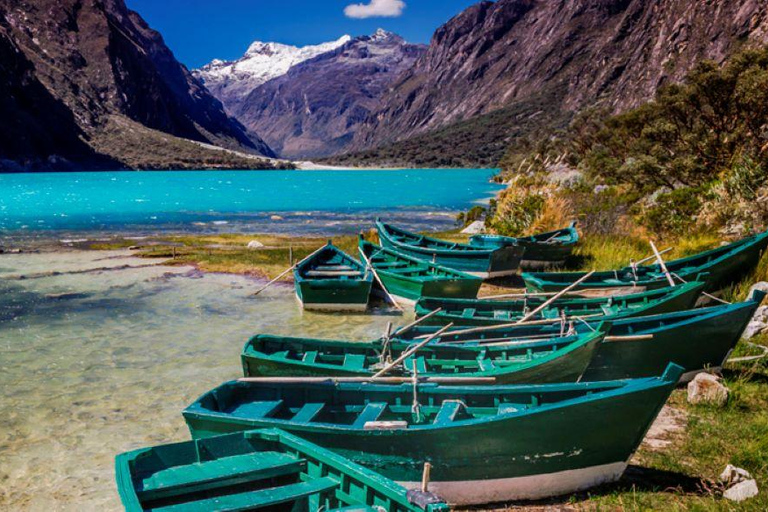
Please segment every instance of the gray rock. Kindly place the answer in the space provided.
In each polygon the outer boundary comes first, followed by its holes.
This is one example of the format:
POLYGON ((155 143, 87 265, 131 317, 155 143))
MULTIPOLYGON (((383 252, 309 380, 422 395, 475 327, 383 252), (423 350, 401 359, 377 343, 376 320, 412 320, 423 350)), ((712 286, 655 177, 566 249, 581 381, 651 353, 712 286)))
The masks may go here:
POLYGON ((477 234, 485 232, 485 225, 484 221, 480 221, 478 220, 471 223, 460 232, 466 234, 477 234))
POLYGON ((749 472, 741 468, 728 464, 724 470, 719 477, 720 481, 729 486, 752 478, 749 472))
POLYGON ((737 483, 726 490, 723 494, 723 498, 733 501, 740 502, 753 497, 757 495, 759 491, 755 479, 750 479, 737 483))
POLYGON ((252 240, 247 244, 247 248, 250 249, 259 249, 264 247, 264 244, 256 240, 252 240))
POLYGON ((729 393, 727 388, 721 383, 719 378, 711 374, 701 372, 687 385, 687 398, 689 403, 694 404, 706 403, 717 405, 723 405, 727 402, 729 393))
POLYGON ((741 336, 746 339, 749 339, 761 334, 768 333, 768 306, 760 306, 756 311, 741 336))

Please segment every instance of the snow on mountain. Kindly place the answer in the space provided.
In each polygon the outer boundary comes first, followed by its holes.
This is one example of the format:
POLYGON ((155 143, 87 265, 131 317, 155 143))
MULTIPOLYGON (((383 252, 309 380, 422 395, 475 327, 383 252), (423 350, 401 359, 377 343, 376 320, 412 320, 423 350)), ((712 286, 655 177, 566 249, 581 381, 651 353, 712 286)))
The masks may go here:
POLYGON ((349 35, 345 35, 336 40, 320 44, 300 47, 278 43, 257 41, 251 44, 243 57, 234 61, 224 61, 216 59, 199 69, 192 71, 194 75, 203 82, 213 95, 221 100, 227 108, 234 102, 240 100, 262 84, 287 73, 289 69, 298 64, 341 47, 352 39, 349 35))

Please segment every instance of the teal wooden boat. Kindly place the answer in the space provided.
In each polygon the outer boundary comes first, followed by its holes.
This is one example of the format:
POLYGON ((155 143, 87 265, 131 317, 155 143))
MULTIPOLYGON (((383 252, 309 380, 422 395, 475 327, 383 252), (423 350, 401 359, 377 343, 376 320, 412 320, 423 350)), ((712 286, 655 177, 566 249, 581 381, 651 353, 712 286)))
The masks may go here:
MULTIPOLYGON (((388 375, 411 375, 416 370, 418 377, 438 377, 495 378, 498 384, 527 383, 574 382, 580 378, 592 359, 604 336, 602 329, 565 337, 487 347, 468 347, 434 344, 428 344, 403 361, 403 365, 391 371, 388 375)), ((411 346, 407 343, 378 340, 370 342, 354 342, 262 335, 256 335, 246 343, 240 356, 245 377, 268 376, 372 376, 390 360, 395 360, 411 346)))
MULTIPOLYGON (((739 341, 744 330, 765 296, 763 292, 756 291, 744 302, 641 317, 612 320, 605 341, 598 346, 591 362, 582 377, 581 381, 604 381, 618 379, 647 377, 659 374, 671 360, 684 367, 683 382, 688 381, 703 369, 719 370, 739 341)), ((583 321, 570 321, 566 324, 537 324, 487 328, 469 331, 459 327, 450 329, 434 341, 440 344, 455 344, 462 347, 496 346, 504 343, 546 339, 579 333, 588 333, 601 328, 601 321, 587 319, 583 321)), ((440 327, 419 325, 396 337, 400 343, 413 343, 435 333, 440 327)))
POLYGON ((464 505, 541 498, 570 493, 617 480, 683 372, 681 368, 671 363, 661 377, 607 382, 505 386, 444 386, 434 383, 392 385, 342 382, 287 383, 230 381, 206 393, 182 412, 195 440, 225 433, 267 427, 281 428, 328 449, 400 483, 407 488, 420 487, 424 462, 431 463, 430 491, 457 505, 464 505))
MULTIPOLYGON (((699 296, 705 285, 699 282, 694 282, 671 287, 633 294, 618 296, 585 298, 564 296, 555 300, 528 320, 558 322, 562 318, 577 317, 611 321, 621 318, 642 316, 688 309, 694 307, 699 296)), ((444 325, 452 322, 456 325, 494 325, 514 323, 543 304, 548 297, 533 296, 514 300, 448 299, 424 298, 418 301, 415 308, 417 317, 422 317, 435 310, 442 310, 423 321, 424 325, 444 325)))
POLYGON ((362 311, 366 310, 372 285, 373 276, 369 269, 358 261, 337 248, 329 241, 327 245, 297 266, 294 270, 294 278, 297 297, 305 309, 312 310, 335 311, 362 311))
POLYGON ((509 237, 498 235, 480 234, 470 237, 470 245, 486 248, 496 248, 510 246, 519 246, 525 249, 521 263, 521 268, 535 269, 548 267, 563 264, 572 253, 573 249, 580 240, 575 221, 566 228, 525 237, 509 237))
MULTIPOLYGON (((698 280, 707 282, 706 291, 717 291, 737 282, 756 266, 768 245, 768 231, 742 239, 736 242, 688 257, 666 262, 667 269, 680 278, 675 280, 692 281, 698 280)), ((619 270, 596 272, 575 288, 575 290, 640 291, 660 288, 669 286, 666 276, 658 264, 621 268, 619 270)), ((568 287, 586 274, 582 272, 535 272, 522 275, 528 289, 533 291, 556 292, 568 287)))
POLYGON ((412 304, 423 296, 454 298, 475 298, 482 284, 482 280, 474 276, 404 255, 397 252, 366 241, 360 236, 359 249, 368 259, 389 293, 399 301, 412 304))
POLYGON ((410 493, 399 485, 332 452, 278 429, 260 429, 135 450, 117 456, 115 466, 118 493, 127 512, 200 512, 262 510, 310 511, 411 512, 448 512, 448 506, 434 495, 427 493, 410 493))
POLYGON ((459 271, 469 273, 482 278, 494 278, 514 274, 519 267, 524 251, 522 247, 512 246, 489 249, 470 245, 450 242, 413 233, 382 222, 377 219, 376 225, 380 242, 383 247, 396 251, 405 255, 430 262, 459 271))

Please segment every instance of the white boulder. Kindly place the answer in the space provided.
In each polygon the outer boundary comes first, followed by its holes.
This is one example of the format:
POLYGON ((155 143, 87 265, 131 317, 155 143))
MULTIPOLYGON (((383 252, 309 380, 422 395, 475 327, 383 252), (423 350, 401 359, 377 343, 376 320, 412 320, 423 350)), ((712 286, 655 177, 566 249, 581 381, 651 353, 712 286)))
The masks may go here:
POLYGON ((692 404, 706 403, 718 405, 723 405, 727 402, 729 393, 727 388, 721 383, 719 378, 714 375, 702 372, 698 374, 687 386, 687 401, 692 404))
POLYGON ((471 223, 460 232, 466 234, 477 234, 485 232, 485 225, 484 221, 480 221, 478 220, 471 223))
POLYGON ((247 248, 250 249, 259 249, 264 247, 264 244, 263 244, 257 240, 252 240, 247 244, 247 248))
POLYGON ((756 481, 757 480, 751 479, 740 482, 728 488, 723 494, 723 498, 733 501, 740 502, 755 496, 759 493, 756 481))

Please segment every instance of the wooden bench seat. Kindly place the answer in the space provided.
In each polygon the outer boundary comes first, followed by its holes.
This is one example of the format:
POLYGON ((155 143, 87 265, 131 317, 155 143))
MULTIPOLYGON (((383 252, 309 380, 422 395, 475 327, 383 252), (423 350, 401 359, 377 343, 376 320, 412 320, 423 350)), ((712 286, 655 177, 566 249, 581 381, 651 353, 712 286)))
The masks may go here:
POLYGON ((361 354, 346 354, 344 358, 343 366, 347 369, 360 370, 364 369, 365 365, 366 359, 365 355, 361 354))
POLYGON ((384 411, 388 404, 384 402, 369 402, 360 413, 351 426, 355 428, 363 428, 366 422, 370 422, 377 421, 384 411))
POLYGON ((307 423, 313 420, 320 412, 324 408, 325 404, 323 403, 308 403, 303 405, 301 409, 298 410, 292 419, 292 421, 297 422, 307 423))
POLYGON ((252 419, 264 418, 268 417, 276 412, 284 405, 282 400, 277 401, 267 401, 243 403, 229 410, 223 411, 233 416, 252 419))
POLYGON ((137 496, 144 501, 150 501, 162 499, 259 480, 299 473, 307 467, 305 461, 292 455, 279 452, 257 452, 229 457, 165 469, 157 472, 142 480, 141 484, 137 490, 137 496))
POLYGON ((344 270, 336 271, 326 271, 310 270, 304 274, 308 277, 354 277, 363 275, 361 271, 348 271, 344 270))
POLYGON ((262 508, 273 507, 280 504, 298 501, 320 493, 327 493, 337 488, 339 484, 336 480, 330 477, 324 477, 313 480, 276 487, 236 494, 225 495, 193 502, 183 503, 151 510, 158 512, 207 512, 214 510, 221 512, 237 512, 262 508))

